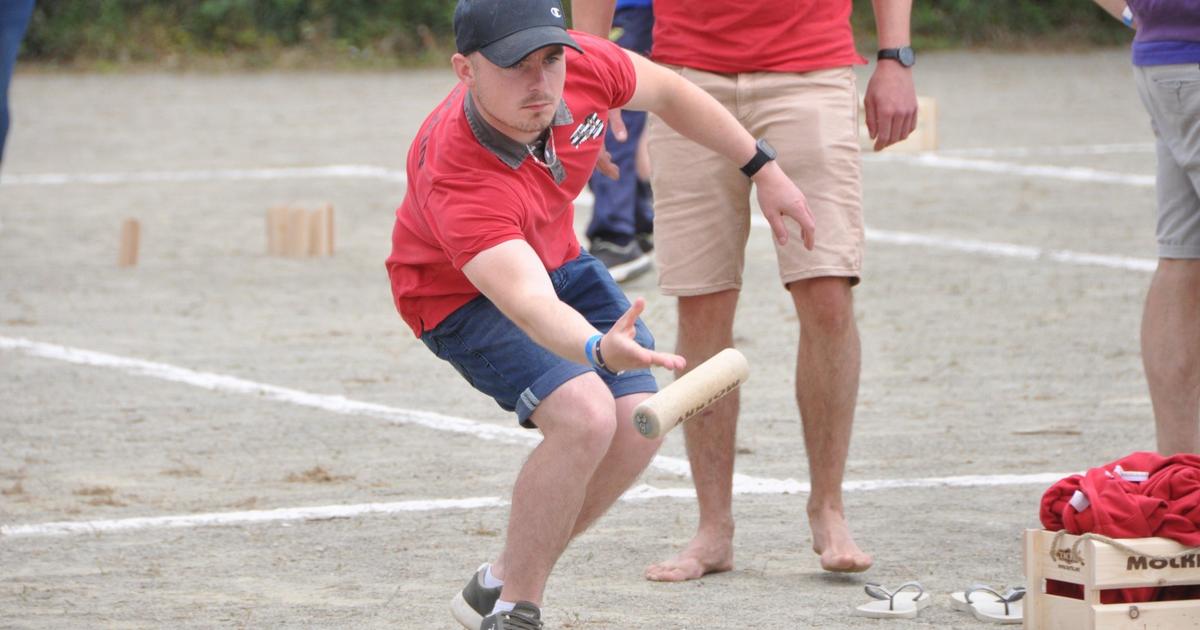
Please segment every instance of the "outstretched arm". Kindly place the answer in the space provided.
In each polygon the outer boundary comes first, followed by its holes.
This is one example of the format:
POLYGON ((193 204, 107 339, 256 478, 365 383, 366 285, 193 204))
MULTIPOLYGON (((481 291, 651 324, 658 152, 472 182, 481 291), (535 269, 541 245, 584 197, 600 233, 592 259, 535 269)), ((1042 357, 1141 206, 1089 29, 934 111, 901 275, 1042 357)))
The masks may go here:
MULTIPOLYGON (((722 105, 698 87, 676 74, 630 51, 625 51, 632 59, 637 77, 637 87, 631 100, 626 105, 629 109, 652 111, 669 126, 684 136, 724 156, 739 167, 748 162, 756 153, 755 140, 722 105)), ((805 248, 812 249, 815 230, 815 223, 804 196, 775 161, 770 161, 754 175, 759 204, 777 240, 782 244, 788 240, 784 217, 795 221, 801 226, 805 248)))
MULTIPOLYGON (((558 299, 543 264, 531 247, 524 240, 509 240, 479 253, 461 269, 468 279, 512 321, 536 343, 562 357, 575 362, 589 364, 584 345, 590 337, 600 333, 580 313, 558 299)), ((605 362, 610 369, 618 371, 656 365, 673 370, 684 368, 684 359, 677 355, 652 351, 638 345, 634 339, 634 323, 644 308, 644 300, 639 297, 600 342, 605 362)))

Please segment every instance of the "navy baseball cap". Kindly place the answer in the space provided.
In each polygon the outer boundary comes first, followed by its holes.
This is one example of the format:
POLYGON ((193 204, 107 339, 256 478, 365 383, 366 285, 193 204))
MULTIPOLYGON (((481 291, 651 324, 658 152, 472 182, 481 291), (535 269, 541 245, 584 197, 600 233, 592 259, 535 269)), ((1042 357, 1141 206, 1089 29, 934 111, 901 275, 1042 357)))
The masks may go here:
POLYGON ((562 6, 560 0, 458 0, 454 16, 454 26, 457 51, 465 55, 479 50, 489 61, 501 67, 511 67, 536 50, 547 46, 562 45, 584 52, 566 31, 562 6))

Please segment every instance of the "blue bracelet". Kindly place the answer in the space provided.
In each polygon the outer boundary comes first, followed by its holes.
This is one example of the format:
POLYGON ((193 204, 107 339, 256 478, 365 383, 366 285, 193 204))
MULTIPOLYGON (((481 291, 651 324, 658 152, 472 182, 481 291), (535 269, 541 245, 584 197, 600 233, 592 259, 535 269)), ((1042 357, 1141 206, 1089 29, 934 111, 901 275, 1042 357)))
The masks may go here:
POLYGON ((599 345, 603 335, 597 334, 589 338, 585 345, 585 353, 593 369, 614 377, 620 373, 612 371, 604 362, 599 345))
POLYGON ((595 350, 603 335, 597 334, 590 337, 585 344, 585 355, 589 363, 594 369, 598 368, 595 350))

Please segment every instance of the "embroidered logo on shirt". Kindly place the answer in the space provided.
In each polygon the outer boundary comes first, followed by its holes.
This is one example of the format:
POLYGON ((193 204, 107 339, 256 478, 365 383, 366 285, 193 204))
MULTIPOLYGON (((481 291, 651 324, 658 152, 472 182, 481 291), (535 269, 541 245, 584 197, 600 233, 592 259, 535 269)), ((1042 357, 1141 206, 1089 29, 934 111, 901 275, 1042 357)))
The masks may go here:
POLYGON ((586 117, 582 124, 575 129, 570 138, 570 142, 573 147, 579 147, 583 142, 595 139, 603 135, 605 127, 605 123, 600 118, 597 113, 593 112, 586 117))

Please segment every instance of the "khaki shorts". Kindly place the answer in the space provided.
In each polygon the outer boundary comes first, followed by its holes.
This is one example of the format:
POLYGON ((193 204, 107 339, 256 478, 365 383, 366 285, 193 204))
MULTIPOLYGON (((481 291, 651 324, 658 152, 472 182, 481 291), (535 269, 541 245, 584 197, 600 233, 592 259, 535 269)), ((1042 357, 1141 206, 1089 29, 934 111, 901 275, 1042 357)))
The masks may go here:
MULTIPOLYGON (((776 73, 764 72, 723 75, 686 68, 673 69, 720 101, 754 137, 765 138, 777 149, 779 163, 805 195, 816 220, 816 242, 813 252, 804 249, 798 225, 788 220, 789 238, 786 246, 775 244, 780 276, 784 285, 799 280, 827 276, 847 277, 856 285, 861 273, 864 235, 861 202, 861 170, 858 139, 858 97, 854 72, 849 67, 802 73, 776 73)), ((654 196, 655 251, 661 292, 680 297, 741 288, 745 246, 751 229, 750 180, 738 170, 741 166, 679 135, 655 116, 651 116, 648 139, 654 196)))

